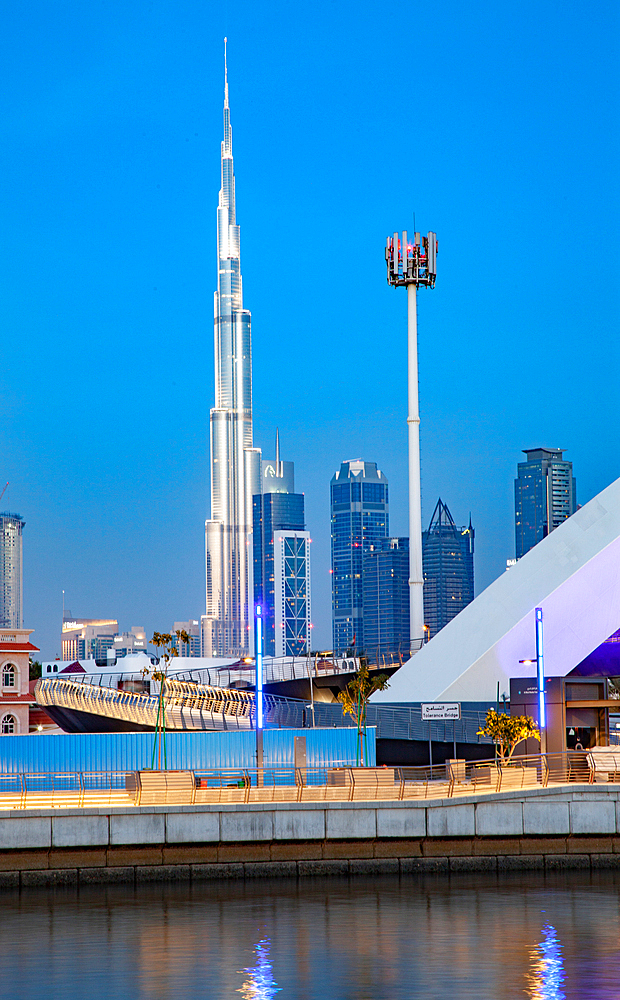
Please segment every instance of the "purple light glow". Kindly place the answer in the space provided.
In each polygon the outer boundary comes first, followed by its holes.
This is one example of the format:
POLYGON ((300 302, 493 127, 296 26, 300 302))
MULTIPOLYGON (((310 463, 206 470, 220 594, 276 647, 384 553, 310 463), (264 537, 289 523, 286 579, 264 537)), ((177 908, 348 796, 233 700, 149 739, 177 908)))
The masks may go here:
POLYGON ((270 944, 269 940, 264 938, 255 947, 256 961, 254 966, 242 970, 249 976, 238 991, 245 1000, 272 1000, 281 989, 273 978, 272 967, 269 954, 270 944))

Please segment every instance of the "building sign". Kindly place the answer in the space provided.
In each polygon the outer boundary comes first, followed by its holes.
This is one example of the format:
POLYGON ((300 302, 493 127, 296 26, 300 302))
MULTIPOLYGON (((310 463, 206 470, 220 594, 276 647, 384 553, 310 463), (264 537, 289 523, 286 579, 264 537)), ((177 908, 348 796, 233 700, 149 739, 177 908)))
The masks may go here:
POLYGON ((461 703, 431 703, 421 705, 422 717, 422 721, 431 721, 460 720, 461 716, 461 703))

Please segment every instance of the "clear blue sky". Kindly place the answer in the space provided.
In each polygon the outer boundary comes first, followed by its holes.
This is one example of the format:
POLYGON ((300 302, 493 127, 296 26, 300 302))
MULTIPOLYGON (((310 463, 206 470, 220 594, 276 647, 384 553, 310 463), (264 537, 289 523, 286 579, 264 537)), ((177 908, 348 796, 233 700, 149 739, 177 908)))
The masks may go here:
POLYGON ((229 37, 229 74, 245 301, 253 316, 255 442, 269 454, 278 424, 285 459, 294 459, 313 537, 314 645, 330 645, 329 480, 343 458, 377 460, 391 485, 391 534, 406 534, 406 295, 387 287, 383 254, 385 237, 397 229, 436 229, 439 240, 437 287, 419 294, 423 517, 426 523, 440 494, 459 524, 473 515, 478 592, 499 574, 514 551, 512 479, 523 447, 562 446, 573 462, 582 504, 620 475, 618 420, 620 397, 618 215, 619 9, 616 2, 441 3, 428 7, 344 1, 303 5, 278 0, 209 4, 195 0, 33 2, 5 8, 1 44, 0 292, 4 344, 1 370, 0 479, 11 483, 0 506, 25 516, 25 618, 45 658, 58 654, 62 598, 77 616, 117 616, 123 629, 138 623, 159 631, 204 610, 203 522, 209 511, 207 415, 213 402, 212 325, 224 35, 229 37))

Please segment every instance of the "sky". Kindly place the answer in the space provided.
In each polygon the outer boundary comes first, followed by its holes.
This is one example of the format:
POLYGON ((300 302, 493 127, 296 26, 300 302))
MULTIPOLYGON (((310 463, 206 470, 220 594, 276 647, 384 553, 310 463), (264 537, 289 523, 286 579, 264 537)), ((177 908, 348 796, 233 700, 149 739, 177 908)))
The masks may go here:
POLYGON ((204 520, 210 514, 208 420, 213 400, 212 295, 217 283, 215 230, 223 99, 223 39, 226 34, 245 306, 252 311, 255 443, 271 458, 276 426, 280 429, 283 459, 295 461, 297 490, 304 491, 312 548, 314 649, 331 646, 329 480, 344 459, 375 461, 390 481, 390 534, 407 535, 406 293, 386 285, 384 239, 398 229, 437 231, 439 244, 437 287, 418 293, 423 521, 426 525, 440 495, 459 525, 471 518, 476 531, 476 593, 490 584, 514 555, 513 481, 523 448, 561 446, 573 464, 582 505, 620 475, 618 422, 620 397, 618 206, 619 8, 612 0, 580 4, 567 0, 392 5, 348 0, 329 2, 145 0, 33 0, 5 8, 0 43, 0 300, 2 315, 0 486, 10 481, 0 507, 24 516, 24 619, 44 659, 59 655, 62 602, 78 617, 117 617, 122 630, 138 624, 160 632, 204 612, 204 520))

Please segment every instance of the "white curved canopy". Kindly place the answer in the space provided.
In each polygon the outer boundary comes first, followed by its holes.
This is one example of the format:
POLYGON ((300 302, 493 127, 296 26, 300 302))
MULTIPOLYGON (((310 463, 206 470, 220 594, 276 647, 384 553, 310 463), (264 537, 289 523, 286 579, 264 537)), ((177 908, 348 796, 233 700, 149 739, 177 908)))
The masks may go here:
POLYGON ((535 666, 518 663, 535 655, 534 608, 543 608, 545 676, 564 676, 620 627, 620 482, 619 478, 553 531, 477 597, 396 673, 388 690, 373 697, 377 702, 454 700, 465 701, 496 700, 498 680, 501 694, 509 695, 509 678, 535 674, 535 666))

